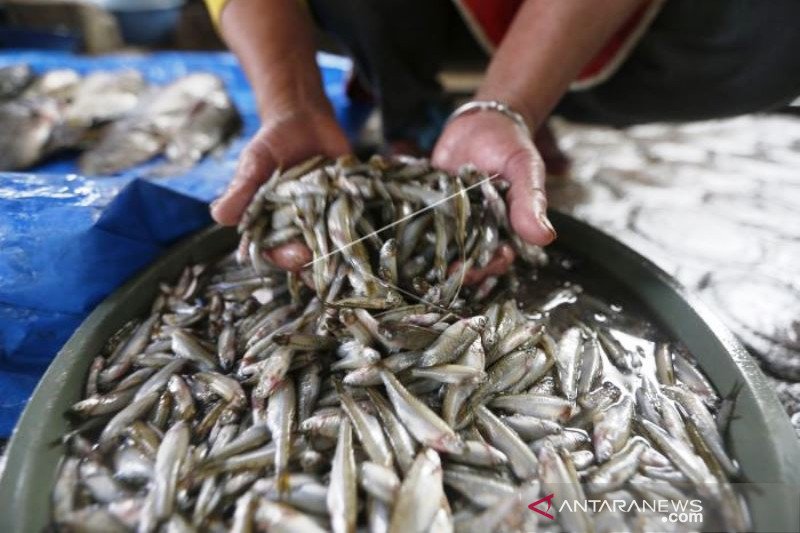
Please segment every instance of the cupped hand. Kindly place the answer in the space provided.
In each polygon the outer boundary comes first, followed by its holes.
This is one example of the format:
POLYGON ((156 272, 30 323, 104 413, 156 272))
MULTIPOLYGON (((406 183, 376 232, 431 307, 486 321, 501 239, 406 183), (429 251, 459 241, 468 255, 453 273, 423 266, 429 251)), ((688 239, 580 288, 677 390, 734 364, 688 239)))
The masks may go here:
POLYGON ((326 112, 311 112, 306 111, 280 114, 265 121, 262 126, 241 154, 235 175, 225 193, 212 204, 211 211, 213 218, 222 225, 236 225, 260 185, 270 177, 276 168, 287 168, 313 156, 320 154, 334 158, 350 152, 349 142, 333 116, 326 112))
MULTIPOLYGON (((225 193, 211 205, 212 217, 222 225, 236 225, 256 191, 273 173, 276 168, 287 168, 315 155, 321 154, 334 158, 350 152, 349 141, 331 113, 295 112, 276 116, 265 122, 241 154, 235 175, 225 193)), ((294 242, 265 251, 265 258, 284 270, 299 271, 311 258, 311 253, 305 245, 294 242)))
POLYGON ((546 215, 547 203, 544 186, 545 182, 545 167, 532 139, 511 119, 499 113, 489 112, 480 112, 456 118, 446 127, 433 151, 432 161, 435 166, 451 172, 457 172, 464 164, 471 164, 480 170, 491 175, 495 174, 510 184, 506 197, 511 227, 524 241, 537 245, 546 245, 555 239, 556 233, 546 215))

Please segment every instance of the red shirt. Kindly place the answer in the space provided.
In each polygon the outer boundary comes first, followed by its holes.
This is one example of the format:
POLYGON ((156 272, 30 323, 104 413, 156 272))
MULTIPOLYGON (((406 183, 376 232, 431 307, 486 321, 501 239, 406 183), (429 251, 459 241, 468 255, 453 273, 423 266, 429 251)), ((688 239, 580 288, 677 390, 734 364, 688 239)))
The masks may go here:
MULTIPOLYGON (((624 21, 604 46, 583 68, 571 87, 576 90, 593 86, 607 79, 620 66, 654 18, 664 0, 648 0, 624 21)), ((499 45, 512 22, 523 0, 456 0, 456 4, 473 34, 485 49, 491 53, 499 45)))

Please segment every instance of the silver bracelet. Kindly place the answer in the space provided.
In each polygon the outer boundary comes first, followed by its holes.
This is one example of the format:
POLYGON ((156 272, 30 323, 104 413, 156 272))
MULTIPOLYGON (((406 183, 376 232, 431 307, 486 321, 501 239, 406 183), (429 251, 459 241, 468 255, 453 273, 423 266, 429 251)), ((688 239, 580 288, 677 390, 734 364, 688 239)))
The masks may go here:
POLYGON ((446 124, 448 124, 458 117, 469 114, 482 111, 492 111, 497 112, 509 118, 524 131, 528 138, 532 137, 530 129, 521 114, 513 109, 508 105, 502 102, 495 100, 473 100, 467 102, 455 109, 447 119, 446 124))

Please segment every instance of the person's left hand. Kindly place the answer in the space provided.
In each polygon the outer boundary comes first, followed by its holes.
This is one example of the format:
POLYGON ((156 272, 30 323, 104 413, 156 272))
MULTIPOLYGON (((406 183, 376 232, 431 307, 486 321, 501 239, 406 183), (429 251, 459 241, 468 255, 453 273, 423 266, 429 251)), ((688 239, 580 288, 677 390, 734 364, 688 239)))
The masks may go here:
POLYGON ((457 117, 446 127, 434 149, 432 157, 432 165, 456 173, 464 164, 472 164, 479 170, 509 182, 510 186, 506 199, 512 229, 526 242, 543 246, 555 239, 556 234, 546 215, 547 201, 544 188, 545 178, 545 166, 532 140, 509 118, 499 113, 486 111, 457 117))

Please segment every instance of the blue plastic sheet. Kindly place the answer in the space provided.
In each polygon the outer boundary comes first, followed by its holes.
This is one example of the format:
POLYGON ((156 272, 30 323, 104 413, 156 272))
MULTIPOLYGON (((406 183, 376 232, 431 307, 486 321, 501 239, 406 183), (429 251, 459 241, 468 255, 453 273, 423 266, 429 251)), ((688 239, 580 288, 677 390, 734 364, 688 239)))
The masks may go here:
MULTIPOLYGON (((161 84, 192 71, 211 71, 223 79, 243 119, 242 133, 220 155, 210 156, 185 174, 156 178, 152 170, 162 162, 153 161, 114 177, 84 177, 77 175, 74 157, 48 161, 31 173, 0 173, 0 438, 8 436, 40 376, 72 332, 103 298, 149 263, 178 239, 209 224, 208 203, 223 190, 234 170, 239 152, 259 125, 254 99, 235 57, 227 53, 164 53, 136 56, 77 57, 66 54, 22 51, 0 54, 0 66, 26 61, 39 71, 68 67, 83 73, 94 70, 137 69, 152 83, 161 84)), ((342 125, 354 137, 368 110, 350 105, 344 93, 350 63, 345 59, 322 54, 318 57, 326 90, 342 125)))

